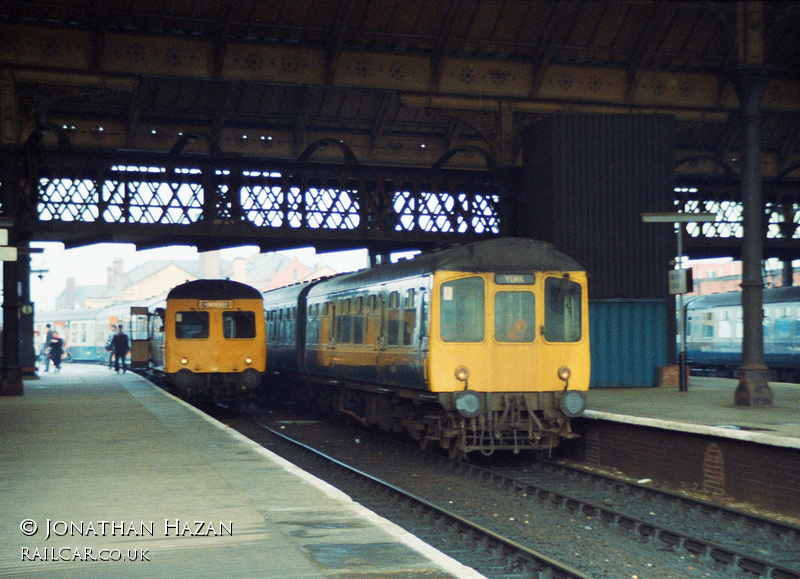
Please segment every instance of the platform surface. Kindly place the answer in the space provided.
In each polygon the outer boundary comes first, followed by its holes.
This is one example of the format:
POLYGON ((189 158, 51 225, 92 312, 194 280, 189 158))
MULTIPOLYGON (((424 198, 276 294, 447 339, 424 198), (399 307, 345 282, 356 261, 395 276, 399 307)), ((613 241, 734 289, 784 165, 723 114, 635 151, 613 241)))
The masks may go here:
POLYGON ((23 396, 0 398, 0 576, 19 577, 258 577, 287 579, 321 577, 423 577, 427 578, 482 577, 357 503, 344 494, 133 374, 116 374, 101 366, 64 365, 59 374, 42 373, 39 380, 25 380, 23 396))
POLYGON ((592 389, 588 392, 586 418, 602 419, 693 432, 766 444, 800 449, 800 385, 770 382, 769 386, 773 393, 773 405, 766 407, 743 407, 734 405, 734 392, 739 382, 733 379, 691 376, 685 393, 674 387, 635 388, 602 388, 592 389))

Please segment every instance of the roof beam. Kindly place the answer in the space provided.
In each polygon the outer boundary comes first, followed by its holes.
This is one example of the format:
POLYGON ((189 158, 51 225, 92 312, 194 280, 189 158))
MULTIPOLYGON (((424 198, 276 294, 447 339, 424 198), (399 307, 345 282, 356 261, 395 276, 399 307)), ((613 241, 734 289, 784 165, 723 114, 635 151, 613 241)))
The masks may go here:
POLYGON ((444 71, 443 62, 446 56, 451 49, 453 41, 452 37, 454 24, 459 14, 459 11, 462 4, 462 0, 451 0, 446 14, 444 20, 441 33, 438 38, 438 41, 434 49, 430 67, 431 75, 430 83, 432 90, 436 91, 440 85, 444 71))
MULTIPOLYGON (((626 100, 630 101, 641 83, 642 76, 641 72, 643 67, 650 61, 661 39, 655 39, 655 33, 662 23, 662 3, 657 2, 650 5, 651 9, 649 18, 638 39, 632 51, 632 57, 627 69, 628 81, 627 96, 626 100)), ((672 18, 674 18, 677 9, 672 6, 672 18)))
POLYGON ((344 42, 347 21, 353 6, 353 0, 345 0, 344 4, 339 12, 330 32, 329 39, 329 45, 326 51, 326 72, 325 70, 326 85, 333 85, 341 54, 344 42))
POLYGON ((91 67, 96 70, 100 69, 102 65, 102 56, 105 50, 105 46, 107 33, 109 10, 108 2, 105 0, 95 0, 94 8, 95 16, 91 31, 92 41, 91 67))
POLYGON ((4 144, 15 144, 20 136, 16 134, 20 125, 17 111, 16 94, 14 79, 11 71, 5 70, 0 70, 0 128, 2 131, 0 134, 0 141, 4 144))
MULTIPOLYGON (((213 58, 212 77, 216 79, 222 76, 227 48, 227 40, 232 23, 232 3, 228 2, 224 2, 221 7, 220 24, 215 34, 212 42, 213 46, 213 58)), ((104 2, 107 0, 100 0, 99 1, 104 2)))
POLYGON ((302 91, 302 95, 298 114, 295 121, 293 133, 293 141, 292 145, 293 157, 297 158, 302 152, 306 145, 306 134, 308 126, 308 122, 311 114, 312 88, 308 87, 304 87, 302 91))
POLYGON ((370 159, 372 158, 377 143, 383 134, 389 118, 389 111, 396 108, 397 99, 395 91, 387 91, 383 96, 381 104, 370 132, 370 159))
POLYGON ((537 51, 537 56, 534 58, 532 66, 532 78, 530 95, 534 97, 538 94, 547 70, 548 65, 555 51, 556 45, 554 34, 556 18, 558 13, 560 4, 556 1, 551 7, 544 30, 541 37, 537 51))
MULTIPOLYGON (((631 89, 629 73, 614 66, 580 66, 549 63, 556 46, 554 24, 549 24, 536 65, 510 60, 495 61, 479 58, 444 56, 446 43, 441 44, 439 58, 407 54, 357 52, 342 49, 346 16, 340 16, 338 34, 329 50, 281 46, 228 43, 220 78, 229 81, 319 86, 329 83, 336 87, 395 90, 400 94, 422 94, 473 97, 489 102, 493 99, 525 101, 534 95, 539 102, 638 107, 645 109, 711 111, 738 109, 738 101, 724 70, 701 73, 651 71, 642 65, 636 68, 637 84, 631 89), (438 87, 431 88, 431 74, 436 69, 439 80, 438 87), (691 86, 691 94, 683 94, 682 86, 691 86), (602 91, 591 90, 594 78, 602 91), (656 85, 665 89, 656 94, 656 85)), ((100 84, 125 82, 145 76, 212 80, 213 45, 210 41, 202 39, 151 38, 133 34, 108 33, 100 71, 90 72, 87 46, 91 45, 90 37, 74 31, 55 31, 34 26, 8 27, 0 25, 0 35, 6 35, 10 49, 0 53, 0 68, 12 70, 18 79, 23 74, 51 74, 62 77, 65 85, 82 83, 79 77, 100 79, 100 84), (22 43, 23 38, 42 40, 53 35, 65 35, 60 44, 65 50, 56 60, 45 53, 47 41, 22 43)), ((772 82, 783 84, 781 90, 766 92, 763 107, 800 112, 800 80, 777 78, 772 82)))

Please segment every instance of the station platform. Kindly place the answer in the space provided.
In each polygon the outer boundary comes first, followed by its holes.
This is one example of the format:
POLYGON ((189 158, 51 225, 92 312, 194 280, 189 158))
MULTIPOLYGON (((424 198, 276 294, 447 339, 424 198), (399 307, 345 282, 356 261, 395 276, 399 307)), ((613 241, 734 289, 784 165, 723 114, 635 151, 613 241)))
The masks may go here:
POLYGON ((333 488, 132 373, 116 374, 101 366, 65 364, 59 374, 42 373, 39 380, 25 380, 23 397, 0 397, 0 576, 95 577, 163 577, 167 576, 297 578, 336 577, 387 577, 464 578, 481 576, 360 505, 333 488))
POLYGON ((734 405, 734 393, 739 381, 732 379, 690 376, 686 392, 681 392, 675 387, 633 388, 591 388, 587 394, 587 409, 584 414, 585 418, 606 420, 628 424, 640 425, 698 434, 705 434, 719 437, 789 448, 800 449, 800 384, 770 382, 769 386, 773 393, 773 405, 768 407, 744 407, 734 405))

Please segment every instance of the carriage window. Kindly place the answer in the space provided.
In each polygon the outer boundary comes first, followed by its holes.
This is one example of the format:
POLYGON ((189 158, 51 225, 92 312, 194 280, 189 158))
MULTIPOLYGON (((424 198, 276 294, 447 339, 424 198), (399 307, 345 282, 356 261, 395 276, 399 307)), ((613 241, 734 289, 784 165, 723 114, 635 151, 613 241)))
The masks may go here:
POLYGON ((227 339, 234 339, 255 338, 256 334, 255 313, 250 311, 225 311, 223 314, 223 337, 227 339))
POLYGON ((387 311, 386 338, 387 345, 392 346, 397 346, 399 343, 399 331, 400 327, 399 316, 399 310, 395 309, 391 309, 387 311))
POLYGON ((349 343, 351 339, 351 324, 352 318, 349 314, 343 313, 336 318, 337 326, 336 341, 340 343, 349 343))
POLYGON ((359 345, 364 343, 364 335, 365 319, 363 313, 363 297, 356 297, 352 303, 352 335, 354 344, 359 345))
POLYGON ((136 313, 132 312, 129 324, 129 336, 131 340, 147 340, 149 335, 148 329, 149 323, 149 317, 145 308, 144 311, 140 313, 136 313))
POLYGON ((564 276, 560 278, 548 277, 545 283, 545 339, 550 342, 578 342, 581 338, 581 320, 582 316, 581 307, 582 290, 580 285, 564 276))
POLYGON ((533 292, 523 291, 502 291, 495 294, 495 340, 502 342, 533 342, 535 335, 535 300, 533 292))
POLYGON ((787 340, 792 338, 792 327, 793 323, 790 319, 786 318, 782 318, 777 320, 776 320, 774 325, 775 339, 780 340, 787 340))
POLYGON ((306 344, 318 344, 319 320, 317 316, 318 312, 318 307, 315 305, 307 305, 306 338, 306 344))
POLYGON ((404 310, 404 316, 402 328, 402 334, 403 332, 402 341, 403 345, 412 345, 416 322, 416 310, 411 308, 404 310))
POLYGON ((184 311, 176 313, 175 322, 176 320, 175 337, 178 339, 206 339, 209 335, 209 314, 205 311, 184 311))
POLYGON ((481 342, 484 338, 484 280, 479 277, 471 277, 443 283, 441 287, 441 339, 447 342, 481 342))
POLYGON ((365 319, 363 315, 356 315, 352 317, 353 327, 353 343, 358 345, 364 343, 364 335, 365 319))
POLYGON ((407 308, 415 308, 415 289, 408 289, 406 293, 405 302, 404 306, 407 308))

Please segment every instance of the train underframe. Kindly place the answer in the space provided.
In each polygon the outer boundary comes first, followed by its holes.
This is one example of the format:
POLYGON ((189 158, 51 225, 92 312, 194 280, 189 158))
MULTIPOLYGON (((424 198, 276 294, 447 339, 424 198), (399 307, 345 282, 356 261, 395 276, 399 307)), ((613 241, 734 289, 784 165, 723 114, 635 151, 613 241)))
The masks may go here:
POLYGON ((244 409, 245 405, 255 399, 262 375, 253 369, 240 373, 194 373, 187 371, 180 371, 174 374, 167 374, 167 380, 177 391, 182 398, 197 406, 209 405, 227 408, 235 413, 239 413, 244 409))
POLYGON ((436 445, 445 450, 452 460, 463 459, 470 453, 478 452, 487 456, 498 450, 509 450, 515 453, 523 451, 544 451, 549 454, 562 440, 577 437, 571 430, 570 418, 558 409, 560 392, 500 393, 477 393, 480 410, 475 416, 465 417, 457 409, 457 401, 461 392, 430 393, 407 389, 388 388, 370 384, 338 380, 332 381, 314 376, 302 376, 300 388, 294 389, 293 397, 310 410, 350 416, 365 425, 393 432, 405 432, 417 440, 423 449, 436 445))

